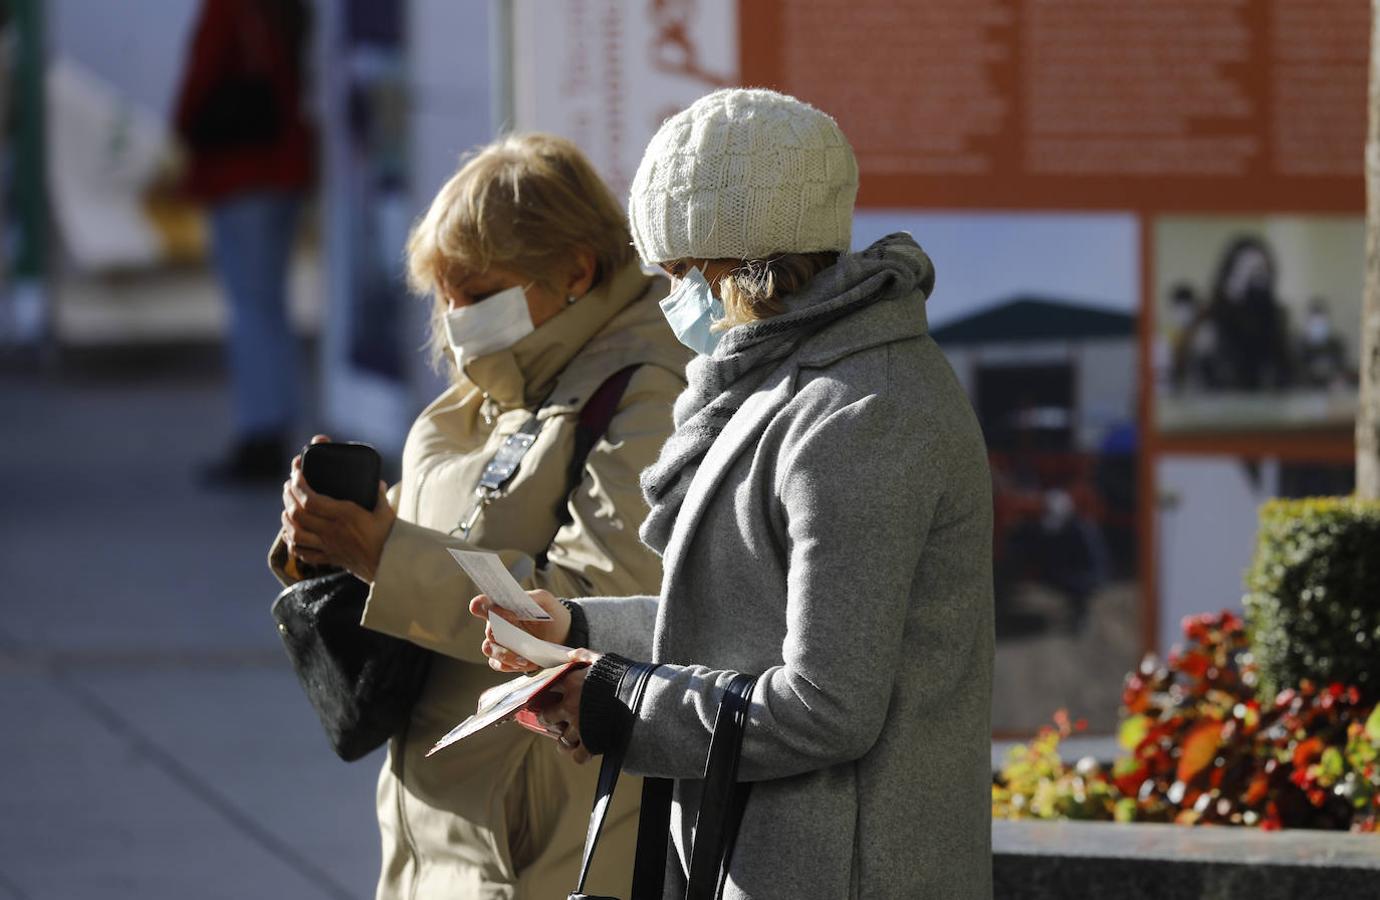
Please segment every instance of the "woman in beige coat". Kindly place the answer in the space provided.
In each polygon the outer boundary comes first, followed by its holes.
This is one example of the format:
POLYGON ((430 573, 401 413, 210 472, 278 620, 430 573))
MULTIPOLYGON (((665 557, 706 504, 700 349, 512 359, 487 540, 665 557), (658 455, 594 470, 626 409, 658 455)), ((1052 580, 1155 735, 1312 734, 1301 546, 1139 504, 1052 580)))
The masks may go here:
MULTIPOLYGON (((384 849, 378 897, 548 898, 562 896, 574 885, 596 772, 576 766, 531 731, 511 726, 491 729, 426 760, 424 753, 450 728, 474 710, 479 693, 508 677, 490 670, 479 648, 484 626, 466 612, 477 589, 446 552, 447 547, 495 550, 522 584, 567 597, 655 592, 660 582, 659 560, 637 537, 646 509, 637 481, 672 429, 671 404, 684 386, 685 353, 657 308, 667 284, 638 269, 622 209, 574 145, 556 137, 530 135, 505 138, 474 155, 443 188, 410 236, 407 259, 413 288, 436 298, 431 341, 438 360, 453 357, 454 384, 419 415, 405 443, 402 477, 373 512, 311 492, 300 476, 300 457, 284 490, 283 530, 269 560, 285 583, 306 573, 299 566, 340 565, 372 585, 362 624, 434 651, 428 679, 407 728, 392 739, 378 785, 378 815, 384 849), (578 473, 571 473, 581 409, 602 386, 626 382, 609 425, 578 473), (515 476, 496 493, 476 493, 482 471, 508 437, 525 428, 536 435, 515 476)), ((602 893, 627 893, 636 827, 635 805, 624 803, 616 810, 591 887, 602 893)))

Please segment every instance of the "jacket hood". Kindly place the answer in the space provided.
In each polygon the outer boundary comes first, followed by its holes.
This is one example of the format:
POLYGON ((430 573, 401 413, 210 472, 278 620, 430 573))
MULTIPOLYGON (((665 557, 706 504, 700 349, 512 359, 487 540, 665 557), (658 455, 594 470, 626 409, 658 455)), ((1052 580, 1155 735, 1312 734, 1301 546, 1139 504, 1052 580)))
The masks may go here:
POLYGON ((784 298, 785 312, 778 316, 739 326, 726 333, 715 356, 730 354, 803 326, 814 330, 797 351, 803 365, 825 365, 863 349, 928 333, 925 303, 934 286, 935 274, 931 259, 908 232, 898 232, 883 237, 860 252, 841 255, 837 263, 816 275, 803 289, 784 298))

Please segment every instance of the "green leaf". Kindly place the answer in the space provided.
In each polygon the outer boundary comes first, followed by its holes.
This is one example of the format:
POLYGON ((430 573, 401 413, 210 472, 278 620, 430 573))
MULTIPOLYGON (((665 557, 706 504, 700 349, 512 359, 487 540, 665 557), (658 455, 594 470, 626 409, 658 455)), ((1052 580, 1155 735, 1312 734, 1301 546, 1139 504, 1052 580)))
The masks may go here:
POLYGON ((1134 751, 1148 732, 1151 723, 1147 716, 1139 714, 1127 718, 1120 726, 1118 738, 1120 746, 1127 751, 1134 751))
POLYGON ((1369 740, 1376 744, 1380 744, 1380 705, 1377 705, 1367 720, 1364 733, 1369 740))
POLYGON ((1345 770, 1345 762, 1340 751, 1334 747, 1328 747, 1322 754, 1319 761, 1321 775, 1326 779, 1326 783, 1330 784, 1340 779, 1345 770))
POLYGON ((1114 760, 1113 767, 1113 776, 1122 776, 1137 771, 1144 764, 1134 757, 1127 757, 1123 756, 1114 760))

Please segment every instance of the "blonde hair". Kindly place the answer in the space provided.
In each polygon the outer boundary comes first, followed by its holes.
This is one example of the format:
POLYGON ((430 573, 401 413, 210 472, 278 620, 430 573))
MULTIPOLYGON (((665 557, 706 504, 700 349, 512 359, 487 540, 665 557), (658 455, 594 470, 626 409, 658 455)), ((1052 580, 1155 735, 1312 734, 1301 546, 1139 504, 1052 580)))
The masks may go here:
POLYGON ((782 298, 801 289, 816 275, 836 263, 840 253, 833 251, 783 254, 766 259, 744 260, 721 278, 717 285, 717 293, 725 307, 725 316, 715 325, 715 330, 725 330, 734 326, 772 317, 785 311, 782 298))
POLYGON ((495 266, 514 271, 555 291, 577 251, 593 253, 596 265, 595 285, 600 284, 632 259, 631 237, 624 211, 581 151, 570 141, 552 134, 510 134, 463 157, 458 171, 442 186, 425 214, 413 225, 406 247, 408 285, 414 293, 434 297, 429 342, 433 364, 440 368, 448 357, 444 323, 449 298, 468 275, 482 273, 495 266))

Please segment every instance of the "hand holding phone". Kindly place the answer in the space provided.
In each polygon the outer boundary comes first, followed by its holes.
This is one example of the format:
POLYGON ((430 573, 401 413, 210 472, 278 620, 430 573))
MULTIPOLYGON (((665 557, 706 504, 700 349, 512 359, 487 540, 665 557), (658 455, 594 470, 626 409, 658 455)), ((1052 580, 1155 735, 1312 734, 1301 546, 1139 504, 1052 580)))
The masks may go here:
POLYGON ((383 497, 384 486, 379 479, 381 464, 378 452, 366 444, 335 442, 318 435, 293 463, 293 471, 283 491, 282 536, 291 555, 306 565, 342 567, 368 583, 374 581, 396 514, 383 497))
POLYGON ((326 442, 309 444, 302 453, 302 473, 307 485, 317 492, 333 498, 352 501, 368 510, 374 509, 377 500, 382 458, 370 444, 355 442, 326 442))

